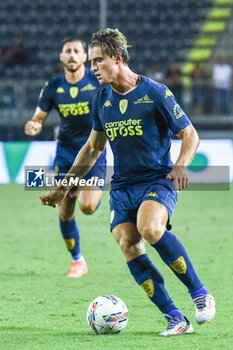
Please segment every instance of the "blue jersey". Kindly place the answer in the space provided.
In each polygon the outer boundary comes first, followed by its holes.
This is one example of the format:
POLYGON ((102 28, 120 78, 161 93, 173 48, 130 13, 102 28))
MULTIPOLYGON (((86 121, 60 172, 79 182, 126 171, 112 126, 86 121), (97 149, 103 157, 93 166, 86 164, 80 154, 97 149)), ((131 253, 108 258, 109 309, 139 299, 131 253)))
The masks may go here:
POLYGON ((157 83, 141 75, 139 84, 135 89, 124 95, 117 93, 109 86, 104 89, 96 96, 93 108, 93 129, 97 131, 104 131, 108 137, 114 157, 114 172, 112 180, 112 189, 122 188, 133 183, 140 183, 150 181, 154 179, 163 178, 171 171, 173 164, 170 158, 171 136, 191 124, 191 122, 180 107, 172 93, 165 85, 157 83))
POLYGON ((49 81, 42 90, 40 95, 38 105, 43 111, 48 112, 54 107, 55 107, 59 114, 61 121, 58 138, 59 144, 65 147, 68 147, 78 151, 86 141, 90 133, 92 125, 90 114, 94 97, 100 86, 97 79, 94 74, 87 67, 85 70, 85 75, 77 84, 71 84, 66 81, 64 73, 50 79, 49 81))

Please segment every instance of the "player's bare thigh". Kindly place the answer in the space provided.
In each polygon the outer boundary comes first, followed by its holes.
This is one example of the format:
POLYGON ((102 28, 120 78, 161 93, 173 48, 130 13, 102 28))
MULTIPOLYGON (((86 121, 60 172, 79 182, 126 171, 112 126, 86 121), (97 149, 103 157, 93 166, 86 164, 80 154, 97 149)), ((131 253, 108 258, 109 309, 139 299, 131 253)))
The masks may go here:
POLYGON ((96 209, 102 196, 103 191, 97 186, 82 186, 82 189, 80 186, 77 195, 79 206, 82 211, 86 214, 92 214, 96 209))
POLYGON ((143 254, 145 254, 145 247, 144 240, 140 234, 139 233, 135 224, 130 222, 126 222, 128 223, 123 223, 116 226, 112 229, 112 232, 113 236, 119 245, 125 257, 126 261, 129 261, 143 254))
POLYGON ((62 201, 59 206, 59 216, 63 221, 67 221, 72 219, 74 217, 74 213, 76 201, 78 199, 79 206, 82 211, 86 214, 92 214, 96 209, 100 200, 102 195, 102 191, 99 187, 95 186, 84 186, 81 188, 73 188, 66 196, 62 201))
POLYGON ((137 215, 137 228, 140 234, 151 244, 155 244, 163 235, 166 229, 168 218, 168 214, 167 209, 160 203, 155 201, 149 200, 145 200, 140 206, 137 215))

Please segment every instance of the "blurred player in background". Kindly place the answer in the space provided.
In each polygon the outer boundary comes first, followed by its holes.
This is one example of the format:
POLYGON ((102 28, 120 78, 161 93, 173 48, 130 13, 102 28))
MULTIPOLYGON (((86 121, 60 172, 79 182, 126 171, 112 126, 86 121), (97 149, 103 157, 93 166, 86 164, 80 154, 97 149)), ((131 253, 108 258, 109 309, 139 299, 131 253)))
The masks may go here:
MULTIPOLYGON (((114 171, 110 201, 111 217, 111 230, 124 255, 131 273, 135 280, 142 288, 150 299, 165 316, 168 322, 167 329, 159 335, 166 336, 193 332, 192 325, 176 306, 165 288, 163 276, 150 260, 145 250, 144 239, 148 241, 174 273, 187 288, 194 302, 196 311, 196 321, 200 324, 211 321, 215 314, 215 301, 201 282, 184 247, 177 237, 169 231, 171 227, 169 220, 175 207, 177 199, 177 192, 188 186, 188 179, 185 170, 193 158, 199 143, 199 139, 196 131, 169 89, 164 85, 155 82, 143 76, 139 76, 130 70, 128 66, 129 57, 127 39, 117 30, 108 29, 94 33, 89 48, 89 57, 93 70, 101 84, 111 84, 96 95, 93 110, 93 128, 88 140, 77 156, 74 164, 65 178, 69 181, 72 172, 80 178, 91 168, 100 155, 109 139, 114 156, 114 171), (175 133, 182 141, 181 151, 175 165, 171 162, 170 155, 171 137, 175 133), (89 166, 84 169, 79 167, 86 162, 89 166)), ((41 197, 42 204, 54 206, 61 200, 70 188, 69 186, 61 186, 41 197)))
MULTIPOLYGON (((71 37, 63 40, 61 48, 60 59, 64 67, 64 73, 50 79, 41 92, 36 110, 32 119, 25 124, 25 133, 31 136, 35 136, 42 130, 42 126, 52 108, 55 107, 59 114, 61 121, 61 125, 59 130, 58 141, 54 163, 54 169, 58 178, 62 178, 68 171, 73 163, 78 152, 85 143, 91 130, 92 123, 90 114, 94 96, 97 92, 100 86, 93 72, 84 66, 87 58, 85 43, 76 37, 71 37)), ((73 259, 70 271, 67 276, 70 277, 80 277, 88 273, 87 265, 80 249, 79 236, 79 231, 74 216, 75 203, 77 198, 81 210, 86 214, 92 214, 99 205, 102 194, 102 189, 96 186, 90 187, 82 186, 82 189, 73 188, 60 204, 59 209, 59 216, 61 232, 67 247, 71 254, 73 259)), ((103 153, 95 165, 85 178, 97 177, 101 179, 105 179, 106 162, 105 153, 103 153)))

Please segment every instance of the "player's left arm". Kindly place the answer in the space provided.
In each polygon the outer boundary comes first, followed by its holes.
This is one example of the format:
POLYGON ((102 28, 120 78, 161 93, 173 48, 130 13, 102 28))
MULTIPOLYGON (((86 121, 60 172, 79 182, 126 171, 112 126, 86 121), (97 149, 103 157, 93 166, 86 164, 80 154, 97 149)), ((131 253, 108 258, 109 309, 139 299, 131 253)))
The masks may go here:
POLYGON ((191 162, 194 156, 199 145, 199 138, 197 133, 193 125, 190 125, 179 131, 176 135, 182 140, 182 144, 180 154, 171 172, 167 175, 167 179, 173 180, 175 188, 177 192, 189 185, 188 177, 185 170, 191 162))

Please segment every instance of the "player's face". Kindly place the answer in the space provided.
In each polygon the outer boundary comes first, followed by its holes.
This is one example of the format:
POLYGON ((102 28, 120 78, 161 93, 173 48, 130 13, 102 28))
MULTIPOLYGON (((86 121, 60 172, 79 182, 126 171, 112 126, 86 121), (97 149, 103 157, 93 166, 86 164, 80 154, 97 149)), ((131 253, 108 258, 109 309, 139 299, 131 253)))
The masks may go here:
POLYGON ((116 77, 117 73, 117 66, 116 61, 115 59, 110 57, 106 54, 102 52, 102 50, 100 46, 96 46, 96 47, 89 48, 89 59, 91 62, 91 69, 95 74, 100 84, 109 84, 113 83, 116 77))
POLYGON ((87 56, 85 52, 81 43, 82 42, 75 41, 77 42, 67 42, 64 46, 62 51, 60 54, 60 60, 63 64, 65 68, 69 71, 74 73, 75 72, 86 62, 87 56))

